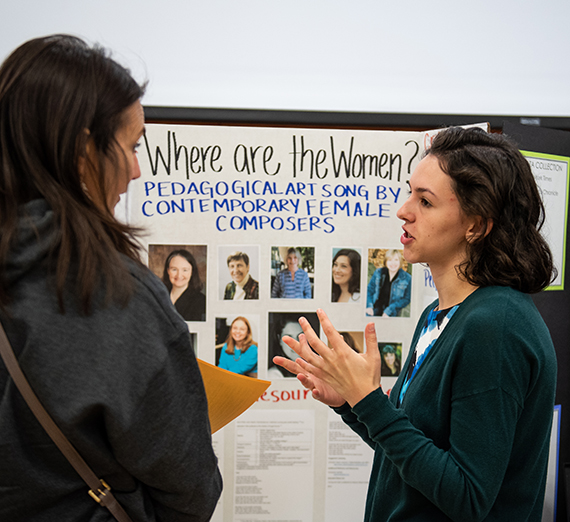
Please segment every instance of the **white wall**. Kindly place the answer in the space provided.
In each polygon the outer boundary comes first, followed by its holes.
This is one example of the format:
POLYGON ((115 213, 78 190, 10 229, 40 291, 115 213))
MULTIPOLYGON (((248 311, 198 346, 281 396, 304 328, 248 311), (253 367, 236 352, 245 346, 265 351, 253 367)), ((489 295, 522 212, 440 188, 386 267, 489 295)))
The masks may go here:
POLYGON ((0 58, 29 38, 55 32, 69 32, 114 49, 116 58, 130 67, 138 78, 151 80, 144 104, 166 106, 461 114, 532 116, 570 116, 570 70, 568 66, 570 3, 566 0, 480 0, 473 2, 452 0, 408 1, 356 0, 288 0, 284 1, 258 0, 100 0, 94 3, 83 0, 0 0, 0 58))

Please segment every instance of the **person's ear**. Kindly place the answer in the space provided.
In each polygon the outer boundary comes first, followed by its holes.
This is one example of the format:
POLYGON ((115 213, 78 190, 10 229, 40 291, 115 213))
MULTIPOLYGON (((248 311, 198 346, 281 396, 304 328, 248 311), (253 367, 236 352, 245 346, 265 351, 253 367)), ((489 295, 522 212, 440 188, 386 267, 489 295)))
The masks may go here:
POLYGON ((482 238, 487 236, 491 231, 493 227, 493 220, 489 218, 486 219, 480 216, 477 216, 471 220, 471 223, 467 230, 466 235, 466 240, 470 243, 478 240, 482 238))

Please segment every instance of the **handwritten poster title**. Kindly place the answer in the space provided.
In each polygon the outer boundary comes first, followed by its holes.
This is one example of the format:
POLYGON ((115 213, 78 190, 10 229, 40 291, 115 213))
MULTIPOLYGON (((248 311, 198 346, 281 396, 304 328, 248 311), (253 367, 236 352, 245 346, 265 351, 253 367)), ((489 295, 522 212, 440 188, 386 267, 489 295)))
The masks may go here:
POLYGON ((175 132, 167 131, 164 143, 154 145, 154 151, 145 134, 144 142, 153 180, 144 182, 144 197, 141 208, 143 217, 152 218, 173 214, 209 214, 214 219, 216 230, 222 232, 234 230, 265 230, 305 232, 320 231, 329 234, 335 231, 334 218, 391 218, 406 191, 404 185, 412 171, 412 162, 419 157, 420 147, 415 140, 406 140, 404 147, 406 154, 390 152, 366 153, 359 151, 352 136, 346 148, 340 147, 334 136, 330 136, 328 148, 311 148, 304 135, 291 135, 290 149, 283 154, 272 145, 246 145, 240 142, 226 151, 219 143, 202 146, 180 143, 175 132), (287 162, 277 159, 287 157, 287 162))

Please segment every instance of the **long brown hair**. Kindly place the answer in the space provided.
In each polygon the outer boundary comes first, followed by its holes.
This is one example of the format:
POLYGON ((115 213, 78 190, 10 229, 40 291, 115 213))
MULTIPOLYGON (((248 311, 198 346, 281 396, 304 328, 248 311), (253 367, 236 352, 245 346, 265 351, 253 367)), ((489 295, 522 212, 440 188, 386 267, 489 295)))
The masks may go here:
POLYGON ((252 337, 252 331, 251 326, 249 322, 246 318, 242 316, 238 316, 233 320, 231 324, 229 333, 227 338, 225 342, 227 343, 226 353, 230 354, 234 354, 236 346, 232 336, 232 328, 234 324, 238 321, 242 321, 247 327, 248 332, 243 342, 242 347, 240 347, 240 350, 243 355, 251 345, 255 344, 252 337))
POLYGON ((125 110, 143 96, 144 88, 136 83, 126 69, 112 60, 102 48, 89 46, 80 39, 66 35, 54 35, 28 41, 13 52, 0 67, 0 307, 4 308, 10 301, 5 274, 7 258, 16 238, 18 227, 18 214, 26 203, 40 198, 45 200, 53 212, 58 233, 50 254, 50 274, 54 276, 59 309, 64 312, 64 289, 71 279, 74 283, 72 294, 78 297, 81 310, 88 314, 94 294, 103 284, 107 303, 111 298, 125 304, 132 290, 122 254, 135 261, 140 262, 135 230, 115 220, 112 209, 95 205, 93 200, 107 202, 106 165, 110 163, 115 171, 128 176, 114 135, 124 123, 125 110), (88 138, 95 146, 98 178, 92 200, 82 187, 78 168, 79 158, 84 156, 88 138))

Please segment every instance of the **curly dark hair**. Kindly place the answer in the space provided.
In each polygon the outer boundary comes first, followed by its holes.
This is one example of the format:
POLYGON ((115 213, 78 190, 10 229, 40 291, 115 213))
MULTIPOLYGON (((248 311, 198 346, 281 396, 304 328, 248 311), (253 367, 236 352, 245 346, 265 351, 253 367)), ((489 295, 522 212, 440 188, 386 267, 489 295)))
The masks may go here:
POLYGON ((457 196, 463 212, 469 216, 481 216, 484 228, 481 233, 468 242, 466 260, 457 267, 459 274, 472 284, 479 286, 507 286, 526 293, 536 293, 550 284, 556 275, 550 248, 540 232, 545 220, 544 206, 529 164, 513 142, 505 136, 486 132, 479 128, 467 128, 451 127, 437 134, 426 154, 437 158, 441 169, 452 178, 452 187, 457 196))

